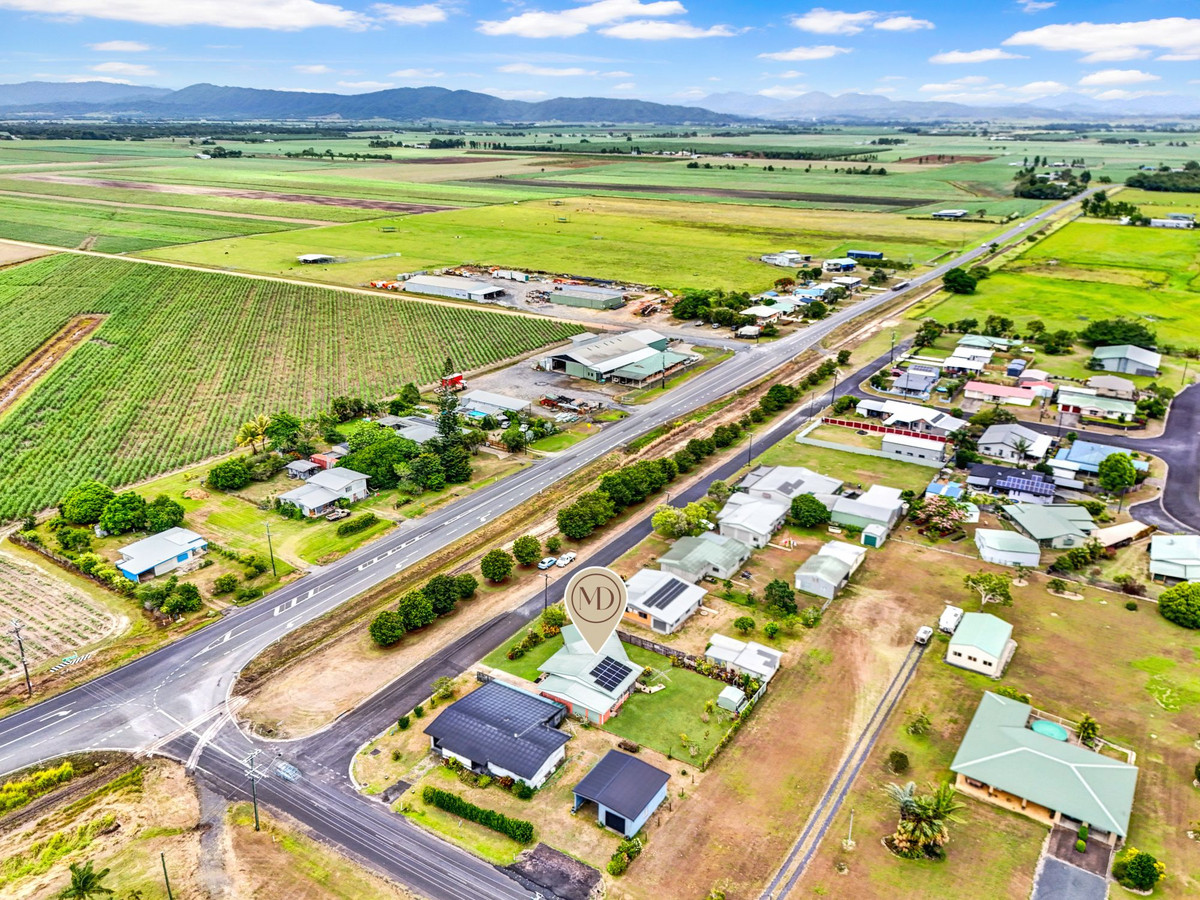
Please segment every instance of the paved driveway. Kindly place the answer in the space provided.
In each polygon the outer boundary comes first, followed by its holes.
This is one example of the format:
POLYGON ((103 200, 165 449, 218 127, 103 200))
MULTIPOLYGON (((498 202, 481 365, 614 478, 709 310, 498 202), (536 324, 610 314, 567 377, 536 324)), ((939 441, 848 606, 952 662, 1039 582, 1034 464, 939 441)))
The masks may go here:
POLYGON ((1052 857, 1045 857, 1031 900, 1104 900, 1107 896, 1107 883, 1105 879, 1052 857))

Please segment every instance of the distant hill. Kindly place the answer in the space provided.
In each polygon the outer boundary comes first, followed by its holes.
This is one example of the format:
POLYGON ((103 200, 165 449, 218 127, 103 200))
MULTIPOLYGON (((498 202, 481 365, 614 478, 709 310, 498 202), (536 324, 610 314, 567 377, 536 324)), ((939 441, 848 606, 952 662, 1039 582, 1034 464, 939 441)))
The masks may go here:
POLYGON ((313 119, 480 122, 599 122, 680 125, 719 125, 741 118, 696 107, 675 106, 630 99, 604 98, 558 98, 535 103, 507 100, 483 93, 434 87, 402 88, 352 95, 282 91, 198 84, 175 91, 144 88, 133 94, 127 86, 93 83, 0 85, 0 110, 9 115, 117 115, 150 119, 192 119, 257 120, 313 119), (103 89, 126 88, 126 92, 103 96, 103 89), (40 85, 45 91, 23 90, 32 85, 40 85))

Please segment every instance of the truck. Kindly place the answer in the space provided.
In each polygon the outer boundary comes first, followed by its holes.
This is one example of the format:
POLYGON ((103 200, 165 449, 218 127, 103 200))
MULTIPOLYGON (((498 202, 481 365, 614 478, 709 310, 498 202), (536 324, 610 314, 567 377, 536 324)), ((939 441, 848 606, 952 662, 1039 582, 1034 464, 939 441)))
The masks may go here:
POLYGON ((464 374, 460 373, 454 373, 441 377, 440 384, 443 389, 448 389, 455 392, 459 392, 465 390, 467 386, 466 380, 464 374))
POLYGON ((948 604, 939 618, 938 625, 939 631, 948 634, 953 634, 961 620, 964 613, 962 609, 948 604))

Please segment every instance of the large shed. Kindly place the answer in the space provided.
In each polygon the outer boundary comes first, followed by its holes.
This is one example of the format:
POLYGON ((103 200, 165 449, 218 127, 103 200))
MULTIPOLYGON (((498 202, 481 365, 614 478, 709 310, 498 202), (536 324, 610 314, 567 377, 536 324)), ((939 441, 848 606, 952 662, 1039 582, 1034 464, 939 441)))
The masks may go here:
POLYGON ((585 802, 594 802, 598 809, 598 819, 601 824, 629 838, 637 834, 660 804, 666 799, 669 774, 633 756, 610 749, 575 787, 573 812, 577 812, 585 802))

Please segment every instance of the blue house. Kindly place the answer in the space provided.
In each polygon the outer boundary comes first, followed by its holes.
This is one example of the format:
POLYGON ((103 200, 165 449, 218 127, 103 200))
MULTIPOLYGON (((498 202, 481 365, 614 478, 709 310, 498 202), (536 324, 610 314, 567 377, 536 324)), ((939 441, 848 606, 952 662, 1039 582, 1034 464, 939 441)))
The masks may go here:
POLYGON ((574 788, 574 813, 586 802, 593 802, 597 805, 599 823, 629 838, 637 834, 652 814, 666 798, 669 779, 668 774, 632 756, 611 749, 574 788))
MULTIPOLYGON (((1060 449, 1051 464, 1055 461, 1060 461, 1074 464, 1074 468, 1078 471, 1094 474, 1098 472, 1099 464, 1108 456, 1114 453, 1129 452, 1120 447, 1104 445, 1084 440, 1077 439, 1068 446, 1060 449)), ((1146 471, 1149 464, 1144 460, 1132 459, 1135 470, 1146 471)))
POLYGON ((205 552, 208 545, 207 540, 193 531, 180 527, 174 527, 122 548, 117 566, 129 581, 138 582, 144 577, 154 577, 172 570, 205 552))

